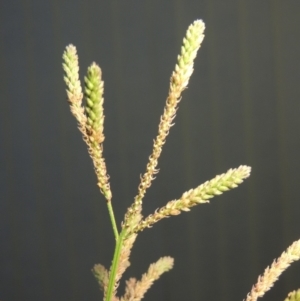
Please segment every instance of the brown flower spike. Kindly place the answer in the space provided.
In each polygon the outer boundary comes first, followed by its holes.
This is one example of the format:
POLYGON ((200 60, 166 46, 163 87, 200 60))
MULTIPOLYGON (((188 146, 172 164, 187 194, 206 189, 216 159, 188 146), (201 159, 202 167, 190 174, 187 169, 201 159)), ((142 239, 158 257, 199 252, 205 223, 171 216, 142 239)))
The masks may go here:
MULTIPOLYGON (((270 267, 267 267, 262 275, 258 277, 258 281, 252 288, 246 299, 243 301, 256 301, 258 298, 263 296, 274 284, 278 279, 281 274, 295 261, 300 260, 300 239, 288 247, 288 249, 284 252, 281 255, 278 259, 274 261, 270 267)), ((296 294, 292 297, 297 297, 300 296, 296 294)))
POLYGON ((154 141, 152 154, 150 155, 148 165, 147 163, 146 171, 142 177, 141 182, 138 188, 138 194, 135 198, 134 202, 127 212, 125 218, 125 222, 123 226, 130 227, 130 219, 134 217, 136 214, 141 212, 142 200, 145 194, 147 188, 149 188, 154 177, 154 176, 158 171, 156 168, 158 163, 158 159, 160 155, 167 136, 171 127, 176 114, 178 104, 180 101, 182 91, 186 88, 193 71, 194 59, 196 58, 197 52, 204 38, 204 33, 205 26, 202 20, 197 20, 192 24, 190 25, 187 31, 186 36, 183 40, 183 45, 181 48, 181 53, 178 57, 174 72, 172 74, 170 82, 169 94, 167 98, 163 114, 161 118, 158 130, 158 135, 154 141))

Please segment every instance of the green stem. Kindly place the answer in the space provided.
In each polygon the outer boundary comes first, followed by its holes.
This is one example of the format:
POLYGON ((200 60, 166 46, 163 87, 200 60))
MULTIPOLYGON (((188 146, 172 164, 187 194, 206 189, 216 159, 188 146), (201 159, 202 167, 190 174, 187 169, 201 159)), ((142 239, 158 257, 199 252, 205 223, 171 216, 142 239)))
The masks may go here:
POLYGON ((119 235, 115 219, 113 210, 111 201, 110 201, 106 203, 108 204, 107 205, 108 209, 111 222, 115 238, 116 241, 118 241, 119 237, 119 235))
POLYGON ((119 262, 121 250, 122 248, 123 239, 125 234, 125 231, 123 230, 118 238, 115 249, 114 254, 112 265, 109 275, 109 280, 108 287, 106 295, 106 301, 111 301, 112 296, 114 289, 116 277, 117 270, 119 262))

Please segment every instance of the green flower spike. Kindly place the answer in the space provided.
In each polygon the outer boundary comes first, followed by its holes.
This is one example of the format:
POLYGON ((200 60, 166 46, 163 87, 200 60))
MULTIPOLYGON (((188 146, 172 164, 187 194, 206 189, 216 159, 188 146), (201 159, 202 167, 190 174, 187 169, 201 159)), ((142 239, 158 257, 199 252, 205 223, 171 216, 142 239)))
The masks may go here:
POLYGON ((190 208, 199 204, 208 203, 208 199, 212 198, 223 193, 224 192, 237 187, 240 184, 250 175, 251 168, 248 166, 241 166, 237 168, 228 170, 226 173, 217 176, 211 180, 206 182, 194 189, 192 189, 184 193, 183 194, 180 199, 168 202, 165 206, 157 210, 152 214, 143 220, 139 222, 139 224, 132 229, 132 233, 144 230, 146 228, 150 228, 155 223, 164 218, 168 217, 172 215, 177 215, 184 211, 190 211, 190 208))
POLYGON ((94 62, 87 70, 87 75, 84 80, 85 84, 84 92, 86 100, 86 107, 85 107, 87 118, 87 122, 86 127, 87 133, 92 143, 96 143, 98 144, 104 142, 103 127, 104 120, 103 109, 103 87, 104 85, 101 79, 101 70, 99 66, 94 62))

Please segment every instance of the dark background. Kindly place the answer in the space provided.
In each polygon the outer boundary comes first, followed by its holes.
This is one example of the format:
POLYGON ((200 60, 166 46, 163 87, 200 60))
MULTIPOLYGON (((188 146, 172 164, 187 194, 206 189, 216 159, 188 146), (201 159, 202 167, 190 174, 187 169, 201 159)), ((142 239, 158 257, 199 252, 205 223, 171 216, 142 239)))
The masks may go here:
MULTIPOLYGON (((84 0, 30 0, 2 0, 0 11, 0 196, 0 301, 101 300, 102 294, 90 270, 95 263, 110 265, 114 244, 113 236, 104 199, 97 189, 92 164, 67 103, 61 65, 63 49, 71 42, 78 47, 82 77, 91 61, 96 61, 102 67, 105 84, 105 133, 104 152, 111 181, 114 207, 119 226, 127 208, 136 194, 140 174, 144 172, 168 91, 169 79, 187 27, 196 19, 201 18, 206 22, 206 36, 195 63, 195 71, 181 102, 177 117, 159 162, 160 172, 146 196, 144 206, 145 215, 216 175, 243 164, 253 166, 252 176, 238 188, 212 200, 210 204, 196 207, 189 213, 159 222, 153 229, 144 231, 138 238, 132 254, 132 265, 124 277, 139 277, 159 256, 175 256, 175 268, 162 277, 146 295, 145 300, 177 301, 188 300, 243 300, 260 273, 294 241, 300 238, 299 212, 300 148, 299 138, 300 62, 300 1, 192 0, 84 0)), ((300 262, 288 269, 263 300, 282 301, 290 291, 300 287, 300 262)))

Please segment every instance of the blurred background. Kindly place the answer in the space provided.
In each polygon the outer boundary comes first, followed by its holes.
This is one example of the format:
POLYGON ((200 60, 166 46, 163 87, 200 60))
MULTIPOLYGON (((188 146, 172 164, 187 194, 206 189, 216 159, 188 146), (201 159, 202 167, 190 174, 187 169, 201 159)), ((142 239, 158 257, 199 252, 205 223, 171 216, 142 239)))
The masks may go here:
MULTIPOLYGON (((115 244, 104 199, 98 190, 92 164, 67 103, 61 63, 65 45, 75 44, 79 55, 82 79, 89 64, 95 61, 101 66, 105 85, 105 134, 104 151, 113 194, 113 204, 119 226, 137 191, 140 175, 144 172, 169 88, 169 80, 187 28, 195 19, 203 19, 206 24, 205 38, 195 63, 195 71, 185 92, 176 118, 159 162, 160 173, 145 197, 143 214, 147 215, 170 200, 180 197, 183 192, 242 164, 253 166, 252 175, 239 188, 212 199, 211 203, 197 206, 190 212, 160 222, 152 229, 145 230, 138 238, 131 257, 132 264, 124 278, 139 277, 159 257, 169 255, 175 258, 174 269, 162 277, 145 296, 145 300, 181 301, 186 300, 243 300, 264 269, 294 241, 300 238, 299 214, 300 210, 299 110, 300 90, 300 1, 192 0, 163 1, 153 0, 94 0, 78 1, 2 0, 0 12, 0 279, 0 301, 101 300, 102 295, 90 270, 95 263, 110 265, 115 244)), ((300 287, 300 265, 299 261, 285 272, 272 290, 265 295, 264 300, 282 301, 290 291, 300 287)))

